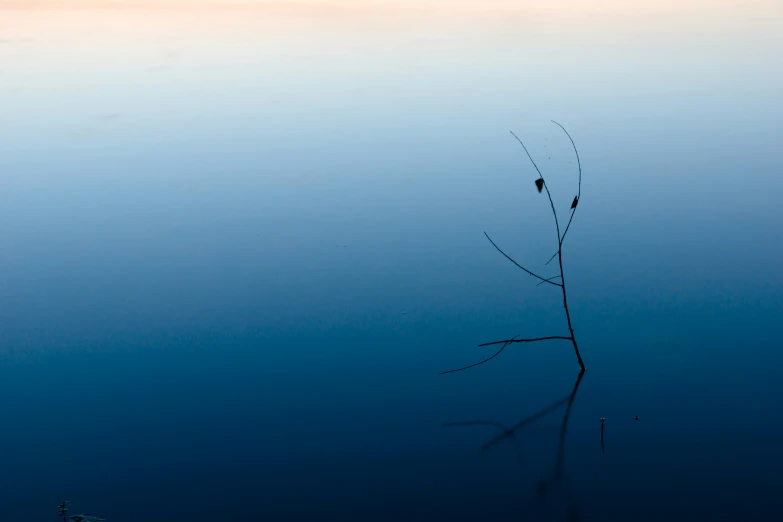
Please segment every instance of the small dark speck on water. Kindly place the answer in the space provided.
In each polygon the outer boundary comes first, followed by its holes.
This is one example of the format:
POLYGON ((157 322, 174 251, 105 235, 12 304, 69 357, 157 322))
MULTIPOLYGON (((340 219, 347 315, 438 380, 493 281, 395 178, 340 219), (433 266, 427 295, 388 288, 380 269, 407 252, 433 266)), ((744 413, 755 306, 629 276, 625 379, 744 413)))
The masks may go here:
POLYGON ((635 415, 634 420, 639 420, 639 418, 640 417, 636 416, 635 415))

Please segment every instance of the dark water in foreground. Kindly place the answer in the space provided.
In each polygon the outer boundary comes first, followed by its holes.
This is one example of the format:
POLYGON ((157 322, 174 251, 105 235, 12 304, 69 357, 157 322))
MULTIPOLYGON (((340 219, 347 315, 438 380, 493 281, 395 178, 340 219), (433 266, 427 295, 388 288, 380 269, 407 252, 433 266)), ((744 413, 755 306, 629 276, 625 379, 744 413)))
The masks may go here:
POLYGON ((151 10, 7 8, 0 5, 0 279, 0 519, 54 522, 58 503, 72 500, 72 513, 93 512, 111 521, 317 520, 766 521, 779 519, 783 474, 781 249, 781 122, 780 11, 770 2, 740 9, 728 1, 708 10, 671 3, 608 11, 513 9, 500 2, 375 13, 372 9, 265 10, 151 10), (510 255, 549 276, 555 239, 548 201, 534 190, 535 174, 508 129, 523 137, 548 179, 561 217, 566 214, 577 180, 571 145, 550 118, 565 124, 579 147, 584 169, 582 200, 564 250, 573 325, 588 369, 580 379, 572 347, 564 341, 512 346, 490 363, 456 374, 438 375, 492 354, 482 341, 567 334, 559 293, 515 269, 482 236, 485 229, 510 255))

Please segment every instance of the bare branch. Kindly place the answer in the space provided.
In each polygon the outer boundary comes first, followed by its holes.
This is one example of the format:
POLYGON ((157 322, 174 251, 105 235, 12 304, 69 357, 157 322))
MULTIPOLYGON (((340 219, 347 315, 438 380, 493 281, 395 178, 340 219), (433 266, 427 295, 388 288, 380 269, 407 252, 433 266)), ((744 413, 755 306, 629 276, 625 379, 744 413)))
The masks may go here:
POLYGON ((501 348, 495 354, 488 358, 484 360, 474 364, 461 368, 453 370, 445 371, 440 373, 441 375, 460 371, 468 369, 479 365, 485 363, 494 358, 502 352, 509 343, 514 341, 512 340, 519 336, 517 335, 510 341, 505 342, 501 348))
POLYGON ((573 345, 578 364, 584 373, 585 367, 576 340, 568 306, 565 280, 563 267, 562 250, 563 241, 572 222, 574 213, 581 197, 581 184, 582 172, 580 159, 574 142, 567 130, 560 123, 551 120, 564 131, 571 142, 577 158, 579 174, 578 192, 571 205, 571 215, 563 233, 560 232, 559 221, 551 193, 539 168, 524 144, 513 131, 511 133, 523 148, 539 176, 535 183, 539 192, 545 187, 556 225, 556 231, 558 239, 558 251, 547 261, 547 265, 556 257, 558 258, 560 275, 546 278, 534 273, 521 265, 503 251, 490 237, 485 231, 484 234, 493 246, 506 258, 523 271, 540 280, 537 286, 546 283, 560 287, 563 295, 563 305, 570 336, 553 336, 529 339, 517 339, 518 335, 511 339, 482 344, 478 346, 486 346, 498 344, 502 344, 499 350, 490 357, 477 363, 459 369, 441 372, 441 374, 451 373, 468 369, 482 364, 496 357, 510 344, 517 342, 534 342, 553 339, 570 340, 573 345), (559 284, 553 281, 560 278, 559 284))
POLYGON ((519 268, 531 275, 539 279, 544 282, 557 286, 562 286, 558 283, 555 283, 544 278, 530 271, 522 266, 500 249, 488 235, 485 231, 484 233, 487 238, 498 251, 513 263, 519 268))
MULTIPOLYGON (((578 186, 577 201, 581 200, 581 185, 582 173, 581 164, 577 149, 573 140, 568 132, 562 125, 552 119, 551 122, 559 126, 566 134, 571 142, 576 155, 577 163, 578 161, 579 177, 578 186)), ((559 236, 559 242, 561 246, 567 233, 573 218, 576 208, 573 208, 572 212, 564 232, 563 232, 562 236, 559 236)))
POLYGON ((551 336, 539 338, 523 339, 516 339, 518 335, 513 338, 508 340, 504 340, 485 343, 480 344, 477 346, 481 347, 500 344, 504 343, 508 344, 515 343, 524 343, 558 339, 567 340, 571 340, 571 337, 563 336, 551 336))

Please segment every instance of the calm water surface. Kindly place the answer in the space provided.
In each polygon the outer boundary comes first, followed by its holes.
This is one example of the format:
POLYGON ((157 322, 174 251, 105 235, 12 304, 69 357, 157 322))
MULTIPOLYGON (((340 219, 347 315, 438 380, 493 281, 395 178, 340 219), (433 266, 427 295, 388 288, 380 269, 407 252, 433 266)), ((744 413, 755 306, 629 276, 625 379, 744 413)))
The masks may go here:
POLYGON ((72 513, 97 513, 112 522, 246 520, 399 520, 766 521, 777 519, 783 482, 781 353, 782 272, 783 9, 778 1, 477 1, 123 2, 0 0, 0 513, 3 520, 56 521, 58 503, 72 500, 72 513), (556 238, 548 200, 534 189, 537 175, 509 130, 522 137, 547 178, 562 220, 576 191, 577 169, 570 143, 551 118, 565 125, 578 145, 583 167, 582 200, 563 250, 571 313, 588 370, 581 379, 568 341, 515 345, 489 363, 465 372, 437 375, 492 355, 478 343, 508 338, 567 334, 559 292, 516 269, 486 242, 484 230, 515 259, 550 277, 556 238))

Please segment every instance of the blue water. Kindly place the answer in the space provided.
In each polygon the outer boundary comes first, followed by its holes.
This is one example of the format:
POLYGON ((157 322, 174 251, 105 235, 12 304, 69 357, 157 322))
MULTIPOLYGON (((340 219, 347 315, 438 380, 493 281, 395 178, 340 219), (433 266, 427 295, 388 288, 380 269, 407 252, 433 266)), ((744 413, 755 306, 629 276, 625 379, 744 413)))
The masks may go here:
MULTIPOLYGON (((625 12, 595 25, 577 15, 539 13, 535 37, 514 27, 521 19, 486 13, 486 25, 435 16, 355 21, 349 13, 319 20, 296 14, 217 19, 215 33, 174 32, 162 14, 145 14, 162 27, 156 39, 131 39, 138 28, 111 11, 42 12, 62 28, 9 23, 0 53, 5 88, 0 95, 0 510, 3 520, 55 520, 57 504, 70 499, 73 513, 92 512, 112 521, 313 520, 399 520, 768 521, 778 518, 783 469, 781 402, 783 259, 781 86, 779 10, 762 3, 755 11, 667 12, 652 21, 625 12), (533 186, 537 175, 509 130, 522 137, 547 178, 561 221, 576 191, 577 169, 570 143, 551 118, 566 126, 579 148, 583 169, 582 198, 563 250, 570 309, 586 369, 582 379, 569 341, 511 346, 491 362, 461 373, 438 374, 488 357, 495 349, 476 344, 512 337, 567 335, 561 293, 516 269, 484 238, 484 230, 517 261, 551 277, 556 239, 549 202, 533 186), (531 415, 531 421, 487 449, 482 446, 531 415)), ((181 28, 203 27, 183 14, 181 28)))

